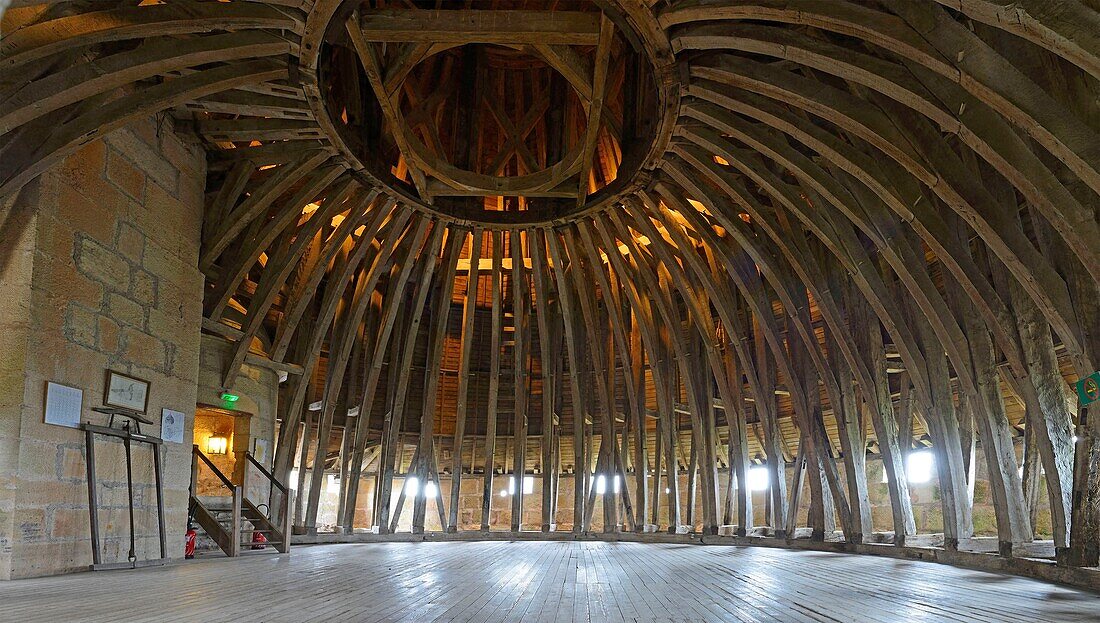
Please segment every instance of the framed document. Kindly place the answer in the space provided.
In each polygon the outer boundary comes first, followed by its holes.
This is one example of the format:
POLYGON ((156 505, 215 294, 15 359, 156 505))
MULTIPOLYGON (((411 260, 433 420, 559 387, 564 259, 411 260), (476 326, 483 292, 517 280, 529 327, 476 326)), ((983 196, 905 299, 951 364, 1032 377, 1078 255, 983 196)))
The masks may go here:
POLYGON ((47 389, 45 415, 45 423, 75 428, 79 428, 83 393, 81 389, 70 387, 51 382, 47 382, 47 389))
POLYGON ((134 411, 142 414, 146 412, 148 402, 149 382, 113 371, 108 370, 105 390, 104 405, 134 411))

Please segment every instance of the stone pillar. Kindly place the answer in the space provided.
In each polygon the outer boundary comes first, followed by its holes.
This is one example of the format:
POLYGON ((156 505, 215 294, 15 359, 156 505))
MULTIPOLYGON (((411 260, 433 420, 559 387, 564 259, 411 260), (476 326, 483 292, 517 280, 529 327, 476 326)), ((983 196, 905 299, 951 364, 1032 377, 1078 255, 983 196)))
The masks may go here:
MULTIPOLYGON (((106 370, 111 369, 150 381, 148 417, 156 423, 142 430, 157 435, 163 407, 190 414, 194 411, 203 279, 197 268, 205 177, 205 159, 200 147, 180 139, 171 129, 148 118, 87 145, 31 182, 0 210, 0 400, 0 578, 17 578, 86 569, 91 562, 83 431, 44 423, 46 383, 52 381, 84 390, 81 420, 106 425, 106 417, 90 409, 102 405, 106 370)), ((121 443, 105 440, 96 448, 100 477, 100 515, 104 561, 124 559, 129 546, 124 457, 121 443)), ((169 555, 181 554, 190 476, 191 421, 188 417, 183 444, 166 444, 163 455, 169 555)), ((139 559, 158 557, 151 451, 139 445, 134 450, 135 501, 139 559)))

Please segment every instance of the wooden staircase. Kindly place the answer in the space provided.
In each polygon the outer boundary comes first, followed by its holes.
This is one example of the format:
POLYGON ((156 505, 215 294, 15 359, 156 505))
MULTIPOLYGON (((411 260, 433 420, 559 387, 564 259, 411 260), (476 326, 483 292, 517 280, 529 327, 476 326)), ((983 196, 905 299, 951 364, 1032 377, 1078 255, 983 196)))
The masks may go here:
POLYGON ((254 533, 262 534, 267 540, 263 545, 269 546, 281 553, 288 553, 290 544, 289 513, 289 490, 281 483, 248 452, 243 455, 270 483, 269 498, 272 504, 267 512, 260 509, 268 505, 255 503, 247 498, 241 485, 235 484, 221 472, 197 446, 193 446, 192 473, 189 506, 189 515, 218 545, 229 558, 239 556, 244 550, 260 544, 254 542, 254 533), (232 494, 227 499, 230 503, 223 505, 204 503, 196 494, 196 485, 200 463, 205 465, 232 494), (271 508, 277 508, 277 512, 271 512, 271 508))

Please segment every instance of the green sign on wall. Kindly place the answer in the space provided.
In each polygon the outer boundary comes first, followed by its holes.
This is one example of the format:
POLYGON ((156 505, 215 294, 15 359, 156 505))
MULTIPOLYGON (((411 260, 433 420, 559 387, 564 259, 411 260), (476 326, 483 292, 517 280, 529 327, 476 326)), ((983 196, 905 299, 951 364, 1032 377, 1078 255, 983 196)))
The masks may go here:
POLYGON ((1077 382, 1076 387, 1081 406, 1085 406, 1100 400, 1100 370, 1090 375, 1081 379, 1077 382))

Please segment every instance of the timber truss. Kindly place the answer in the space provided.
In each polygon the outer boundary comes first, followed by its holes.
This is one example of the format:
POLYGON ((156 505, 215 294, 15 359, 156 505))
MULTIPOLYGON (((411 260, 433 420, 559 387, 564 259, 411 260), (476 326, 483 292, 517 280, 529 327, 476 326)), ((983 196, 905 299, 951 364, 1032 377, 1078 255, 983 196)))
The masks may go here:
MULTIPOLYGON (((0 198, 9 206, 36 177, 83 145, 135 119, 162 113, 208 148, 207 199, 200 267, 207 277, 204 329, 236 344, 223 381, 231 389, 245 364, 274 367, 290 375, 281 388, 275 475, 284 480, 296 464, 309 483, 300 522, 315 527, 326 462, 305 459, 336 452, 335 469, 347 476, 370 472, 377 510, 364 524, 359 477, 342 478, 340 527, 395 529, 405 497, 391 505, 396 477, 452 478, 437 509, 443 529, 466 527, 458 513, 461 480, 478 478, 487 529, 496 473, 542 474, 540 520, 545 531, 555 522, 559 475, 576 477, 571 530, 589 530, 600 494, 607 530, 657 523, 660 500, 669 502, 668 528, 754 527, 749 487, 718 487, 720 468, 742 484, 755 463, 770 471, 767 521, 777 534, 792 534, 807 484, 810 527, 818 539, 836 527, 850 543, 889 529, 898 545, 916 533, 904 459, 915 446, 930 446, 935 458, 946 546, 953 549, 973 535, 972 462, 985 461, 1002 554, 1034 538, 1040 496, 1048 500, 1051 535, 1064 563, 1096 565, 1100 540, 1100 420, 1068 399, 1069 383, 1100 367, 1100 19, 1093 5, 1065 0, 834 0, 606 0, 592 4, 492 1, 469 11, 460 1, 46 2, 15 0, 4 16, 0 62, 0 198), (890 518, 871 517, 867 457, 881 460, 888 483, 890 518), (547 78, 502 79, 483 89, 469 87, 495 66, 517 75, 532 58, 547 78), (595 474, 620 474, 631 486, 596 494, 595 474), (782 474, 790 463, 798 476, 789 489, 782 474)), ((511 530, 524 530, 522 486, 511 499, 511 530)), ((423 532, 428 499, 416 495, 411 527, 423 532)))

